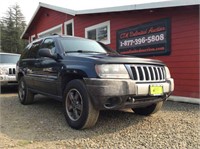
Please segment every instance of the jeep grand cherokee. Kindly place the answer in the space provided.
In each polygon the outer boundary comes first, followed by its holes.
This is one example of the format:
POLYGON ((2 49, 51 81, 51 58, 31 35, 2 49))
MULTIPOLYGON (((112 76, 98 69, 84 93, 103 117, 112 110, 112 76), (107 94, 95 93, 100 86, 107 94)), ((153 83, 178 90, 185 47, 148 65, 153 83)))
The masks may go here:
POLYGON ((16 74, 16 64, 19 59, 20 55, 20 54, 9 53, 1 52, 0 53, 0 85, 1 87, 6 86, 10 86, 17 85, 16 74))
POLYGON ((109 110, 127 108, 131 108, 136 114, 145 115, 149 115, 155 113, 161 108, 163 103, 170 95, 174 89, 174 83, 167 66, 160 61, 156 60, 139 58, 135 57, 120 55, 101 43, 91 40, 82 38, 56 35, 38 39, 28 45, 25 49, 19 61, 18 66, 17 80, 19 81, 19 89, 18 93, 20 102, 25 105, 33 103, 35 93, 36 94, 42 94, 63 102, 64 114, 67 122, 72 128, 79 129, 88 128, 94 126, 98 118, 100 110, 109 110))

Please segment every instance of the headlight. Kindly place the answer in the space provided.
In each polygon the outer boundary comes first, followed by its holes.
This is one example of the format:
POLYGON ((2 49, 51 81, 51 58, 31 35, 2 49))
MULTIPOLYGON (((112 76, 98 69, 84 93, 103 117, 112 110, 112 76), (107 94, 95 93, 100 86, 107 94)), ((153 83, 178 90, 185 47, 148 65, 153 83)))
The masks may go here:
POLYGON ((99 77, 104 78, 130 78, 128 73, 124 65, 122 64, 102 64, 100 65, 96 65, 95 67, 96 73, 97 73, 99 77))
POLYGON ((0 67, 0 75, 4 75, 8 73, 8 70, 6 68, 2 67, 0 67))
POLYGON ((166 78, 167 79, 171 78, 170 72, 168 68, 168 67, 165 66, 166 78))

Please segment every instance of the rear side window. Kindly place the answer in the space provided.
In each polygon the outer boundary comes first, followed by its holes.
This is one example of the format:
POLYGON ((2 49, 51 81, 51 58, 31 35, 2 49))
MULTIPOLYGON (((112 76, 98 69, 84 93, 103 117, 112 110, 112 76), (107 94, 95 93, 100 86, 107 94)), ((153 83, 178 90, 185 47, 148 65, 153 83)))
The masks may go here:
POLYGON ((21 59, 26 59, 37 58, 37 54, 39 49, 40 49, 40 47, 42 40, 39 40, 39 41, 29 44, 25 49, 21 56, 21 59))
POLYGON ((28 51, 32 45, 32 43, 31 43, 29 44, 28 44, 21 55, 20 59, 23 59, 28 58, 28 51))

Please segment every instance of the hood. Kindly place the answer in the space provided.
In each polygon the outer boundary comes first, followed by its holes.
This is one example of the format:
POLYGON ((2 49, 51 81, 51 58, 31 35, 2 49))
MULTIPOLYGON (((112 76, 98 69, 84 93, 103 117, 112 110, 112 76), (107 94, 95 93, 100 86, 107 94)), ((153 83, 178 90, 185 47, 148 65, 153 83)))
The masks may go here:
POLYGON ((112 53, 110 54, 106 53, 101 54, 93 53, 69 53, 68 52, 66 60, 67 58, 69 61, 69 57, 73 58, 71 59, 76 59, 77 62, 78 60, 86 62, 87 60, 88 62, 95 61, 97 63, 105 63, 122 64, 149 64, 164 65, 161 61, 152 59, 142 58, 132 56, 122 55, 112 53))

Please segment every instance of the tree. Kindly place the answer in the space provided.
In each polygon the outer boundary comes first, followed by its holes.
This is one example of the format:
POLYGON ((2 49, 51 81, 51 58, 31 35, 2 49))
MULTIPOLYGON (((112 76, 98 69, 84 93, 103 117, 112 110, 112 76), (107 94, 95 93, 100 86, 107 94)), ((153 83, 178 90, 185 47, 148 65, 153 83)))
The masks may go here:
POLYGON ((5 52, 16 53, 21 53, 24 48, 27 44, 27 41, 20 39, 20 37, 24 30, 26 26, 25 19, 20 9, 20 5, 16 4, 11 7, 9 7, 7 11, 5 16, 0 19, 0 24, 1 32, 0 30, 1 40, 0 44, 1 42, 0 50, 5 52))

